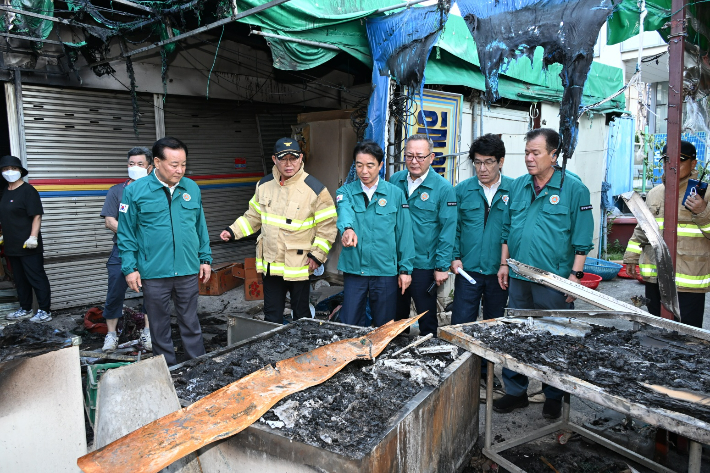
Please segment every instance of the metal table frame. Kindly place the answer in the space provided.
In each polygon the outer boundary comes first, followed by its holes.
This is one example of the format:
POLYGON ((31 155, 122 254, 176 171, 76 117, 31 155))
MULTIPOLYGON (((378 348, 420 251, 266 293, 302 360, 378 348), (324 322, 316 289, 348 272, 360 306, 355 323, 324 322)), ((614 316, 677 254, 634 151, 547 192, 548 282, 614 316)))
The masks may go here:
MULTIPOLYGON (((618 445, 577 424, 570 422, 570 391, 580 397, 659 427, 672 431, 689 438, 690 442, 688 473, 700 473, 702 450, 701 443, 710 443, 710 424, 680 413, 658 408, 650 408, 607 393, 602 389, 583 380, 566 375, 561 376, 547 366, 544 371, 537 367, 522 363, 509 355, 498 353, 461 331, 454 326, 440 328, 439 337, 463 348, 487 360, 488 364, 486 400, 485 432, 483 454, 513 473, 526 473, 499 454, 511 448, 524 444, 560 430, 568 430, 576 433, 656 472, 663 473, 674 473, 675 471, 665 467, 624 447, 618 445), (534 432, 516 439, 512 439, 492 446, 493 379, 495 363, 558 388, 565 391, 561 420, 534 432)), ((698 337, 698 329, 663 319, 647 320, 639 320, 636 314, 606 313, 607 317, 618 317, 674 330, 698 337)), ((487 323, 502 323, 494 319, 461 325, 469 325, 487 323)), ((706 339, 710 336, 709 332, 702 331, 700 338, 706 339)))

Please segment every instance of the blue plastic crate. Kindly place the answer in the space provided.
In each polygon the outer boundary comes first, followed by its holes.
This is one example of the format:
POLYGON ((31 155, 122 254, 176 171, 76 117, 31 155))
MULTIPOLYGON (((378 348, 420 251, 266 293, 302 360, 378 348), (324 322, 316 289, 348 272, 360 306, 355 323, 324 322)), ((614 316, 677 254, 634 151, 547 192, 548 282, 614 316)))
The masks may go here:
POLYGON ((584 272, 595 274, 603 278, 601 280, 610 280, 614 278, 622 267, 622 265, 608 261, 589 257, 587 257, 584 268, 584 272))

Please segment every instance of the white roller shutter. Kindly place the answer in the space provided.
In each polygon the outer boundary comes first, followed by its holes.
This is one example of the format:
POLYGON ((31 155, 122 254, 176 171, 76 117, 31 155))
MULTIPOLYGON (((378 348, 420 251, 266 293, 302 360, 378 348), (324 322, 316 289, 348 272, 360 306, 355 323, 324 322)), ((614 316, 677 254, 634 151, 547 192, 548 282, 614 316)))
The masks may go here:
POLYGON ((140 107, 139 138, 134 135, 132 101, 129 93, 23 85, 22 96, 30 182, 39 179, 66 179, 62 184, 70 185, 67 190, 41 194, 45 213, 42 223, 42 231, 45 247, 45 264, 52 290, 52 309, 104 303, 107 279, 105 264, 112 247, 112 233, 106 229, 100 213, 106 195, 78 195, 81 191, 71 185, 82 184, 82 179, 126 178, 126 151, 135 146, 151 146, 155 139, 155 123, 152 95, 140 95, 140 107))

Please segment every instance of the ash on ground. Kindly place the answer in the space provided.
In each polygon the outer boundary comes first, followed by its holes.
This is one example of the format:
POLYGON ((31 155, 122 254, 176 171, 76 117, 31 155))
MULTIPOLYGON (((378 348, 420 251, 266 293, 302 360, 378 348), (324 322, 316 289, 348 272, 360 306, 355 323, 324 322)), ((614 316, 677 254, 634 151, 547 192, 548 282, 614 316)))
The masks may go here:
POLYGON ((639 384, 657 385, 699 393, 710 393, 710 344, 703 340, 673 331, 667 331, 643 324, 641 330, 621 330, 611 327, 592 326, 591 330, 583 337, 557 335, 522 324, 476 324, 463 327, 463 331, 495 351, 507 354, 526 364, 548 367, 558 372, 584 380, 605 389, 609 393, 654 408, 662 408, 685 414, 706 422, 710 422, 710 407, 674 399, 649 389, 639 384))
MULTIPOLYGON (((289 438, 354 458, 363 456, 378 444, 393 424, 392 420, 405 404, 425 388, 440 385, 445 368, 464 351, 439 339, 432 339, 393 358, 392 354, 412 342, 404 335, 393 340, 374 363, 370 360, 357 360, 352 362, 325 383, 293 394, 278 403, 263 416, 260 421, 289 438)), ((173 376, 179 398, 192 402, 265 366, 340 340, 364 335, 372 329, 329 324, 324 325, 302 319, 269 338, 245 345, 213 359, 195 360, 174 371, 173 376)))
POLYGON ((24 320, 5 327, 0 333, 0 362, 6 362, 18 358, 33 357, 59 349, 67 345, 68 335, 49 326, 24 320))

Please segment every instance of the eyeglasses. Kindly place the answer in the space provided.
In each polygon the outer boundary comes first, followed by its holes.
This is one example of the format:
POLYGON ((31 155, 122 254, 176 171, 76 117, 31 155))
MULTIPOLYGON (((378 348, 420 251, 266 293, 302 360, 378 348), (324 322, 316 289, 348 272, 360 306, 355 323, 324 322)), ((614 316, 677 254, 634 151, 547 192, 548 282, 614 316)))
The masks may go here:
POLYGON ((432 153, 423 156, 413 155, 405 155, 405 161, 413 162, 416 159, 417 162, 422 162, 429 157, 432 153))
POLYGON ((489 160, 491 159, 485 161, 475 160, 474 159, 473 163, 475 167, 480 168, 484 166, 489 169, 493 167, 497 162, 496 160, 489 160))
POLYGON ((281 163, 294 164, 298 162, 301 159, 299 155, 299 157, 291 157, 289 158, 285 156, 282 158, 278 158, 278 159, 281 163))

